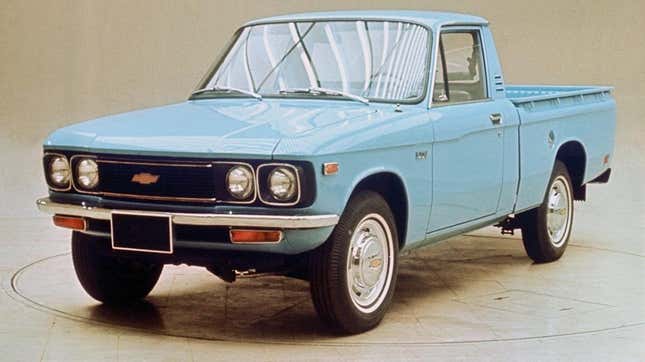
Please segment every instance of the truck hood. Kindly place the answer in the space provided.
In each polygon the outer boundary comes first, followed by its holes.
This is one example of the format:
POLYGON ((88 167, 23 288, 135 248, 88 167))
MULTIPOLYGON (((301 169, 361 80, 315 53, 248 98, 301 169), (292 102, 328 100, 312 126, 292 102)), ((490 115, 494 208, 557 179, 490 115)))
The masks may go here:
MULTIPOLYGON (((276 151, 280 154, 305 154, 318 151, 320 147, 342 139, 346 140, 356 134, 357 129, 375 125, 373 120, 387 118, 378 109, 384 105, 366 105, 348 101, 322 100, 302 100, 266 99, 262 101, 251 99, 219 99, 194 101, 103 117, 62 128, 51 134, 45 142, 45 149, 61 148, 88 152, 174 156, 211 157, 236 158, 240 157, 271 158, 276 151)), ((393 116, 392 106, 388 105, 389 114, 393 116)))
POLYGON ((346 102, 312 101, 293 100, 295 101, 220 99, 207 101, 192 101, 98 118, 59 129, 48 137, 44 147, 74 149, 92 152, 127 153, 170 155, 178 154, 199 156, 224 155, 230 156, 251 155, 262 158, 270 157, 281 138, 292 138, 357 117, 363 117, 375 111, 372 107, 346 102))

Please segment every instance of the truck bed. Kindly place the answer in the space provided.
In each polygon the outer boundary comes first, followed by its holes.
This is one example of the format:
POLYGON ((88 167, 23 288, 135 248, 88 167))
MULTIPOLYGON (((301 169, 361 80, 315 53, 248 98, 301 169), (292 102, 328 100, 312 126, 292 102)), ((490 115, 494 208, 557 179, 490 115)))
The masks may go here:
POLYGON ((540 204, 543 200, 543 192, 546 188, 553 166, 556 150, 565 143, 574 143, 582 149, 585 158, 579 161, 585 164, 584 173, 572 175, 577 181, 584 184, 595 178, 610 167, 610 159, 613 155, 613 136, 615 132, 615 103, 611 93, 613 88, 609 87, 577 86, 560 86, 522 85, 505 87, 507 98, 515 105, 520 119, 519 137, 520 151, 520 160, 522 180, 518 189, 516 211, 524 210, 540 204))

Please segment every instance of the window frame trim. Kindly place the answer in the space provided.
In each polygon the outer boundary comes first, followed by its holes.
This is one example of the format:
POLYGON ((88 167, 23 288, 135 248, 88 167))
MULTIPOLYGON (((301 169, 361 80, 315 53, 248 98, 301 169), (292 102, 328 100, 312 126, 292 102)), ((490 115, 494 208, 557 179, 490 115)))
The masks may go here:
POLYGON ((477 25, 451 25, 440 27, 437 31, 434 47, 434 56, 431 77, 432 75, 432 81, 430 89, 428 93, 428 109, 432 109, 434 107, 446 107, 458 105, 490 102, 494 100, 493 96, 491 94, 490 79, 488 75, 490 70, 487 59, 487 45, 483 35, 483 26, 477 25), (479 36, 484 73, 484 81, 486 97, 481 99, 450 103, 446 103, 434 102, 433 97, 437 79, 436 74, 439 61, 440 51, 439 44, 441 41, 441 36, 445 33, 471 33, 476 32, 479 36))
MULTIPOLYGON (((233 37, 212 65, 207 73, 200 81, 196 89, 200 89, 203 84, 207 84, 218 71, 230 51, 238 40, 240 36, 245 29, 263 25, 280 24, 299 23, 299 22, 316 24, 317 23, 340 22, 353 22, 362 21, 366 23, 371 22, 397 22, 419 26, 427 31, 426 47, 425 72, 423 77, 424 81, 421 88, 423 92, 419 97, 409 100, 399 100, 379 98, 367 98, 372 103, 412 105, 418 105, 423 103, 426 98, 432 99, 431 93, 429 91, 431 83, 429 79, 434 78, 430 72, 433 67, 433 58, 432 53, 436 46, 435 41, 435 34, 440 32, 440 28, 435 30, 427 24, 411 19, 401 19, 385 17, 372 18, 356 17, 346 17, 330 19, 322 18, 282 20, 255 22, 244 25, 236 30, 233 37)), ((330 96, 322 98, 300 95, 262 95, 267 99, 320 99, 346 100, 342 97, 336 97, 330 96)), ((230 98, 244 98, 234 94, 229 95, 222 94, 215 97, 207 97, 199 95, 189 97, 188 101, 207 99, 230 98)))

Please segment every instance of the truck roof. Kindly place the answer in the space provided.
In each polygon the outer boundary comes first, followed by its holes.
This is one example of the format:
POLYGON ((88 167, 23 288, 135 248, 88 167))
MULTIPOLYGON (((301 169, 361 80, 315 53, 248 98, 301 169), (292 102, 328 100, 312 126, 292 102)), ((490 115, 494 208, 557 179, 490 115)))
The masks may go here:
POLYGON ((313 12, 281 15, 253 20, 244 25, 244 26, 266 23, 301 21, 328 20, 373 20, 404 21, 416 23, 432 28, 436 28, 445 25, 467 24, 468 25, 483 25, 488 24, 487 20, 478 16, 449 12, 423 11, 397 10, 380 10, 364 11, 357 10, 351 11, 313 12))

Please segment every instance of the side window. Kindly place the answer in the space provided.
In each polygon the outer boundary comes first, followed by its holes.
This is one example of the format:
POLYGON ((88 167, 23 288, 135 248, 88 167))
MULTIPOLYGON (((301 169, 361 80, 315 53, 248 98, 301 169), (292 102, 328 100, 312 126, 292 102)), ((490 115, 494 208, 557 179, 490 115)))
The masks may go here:
POLYGON ((433 102, 439 104, 449 104, 482 100, 487 98, 486 77, 479 31, 472 30, 441 33, 437 63, 437 73, 435 79, 433 102))

